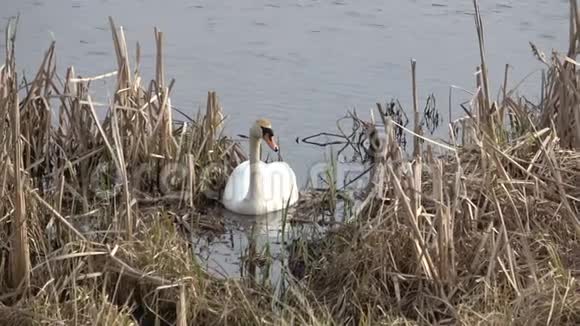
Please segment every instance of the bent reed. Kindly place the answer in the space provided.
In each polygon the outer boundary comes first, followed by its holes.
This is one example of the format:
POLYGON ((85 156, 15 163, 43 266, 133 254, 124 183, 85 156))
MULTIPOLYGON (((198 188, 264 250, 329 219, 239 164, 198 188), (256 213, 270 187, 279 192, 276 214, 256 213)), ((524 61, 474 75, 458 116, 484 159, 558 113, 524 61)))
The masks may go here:
MULTIPOLYGON (((282 268, 285 284, 281 290, 247 276, 222 279, 208 273, 192 253, 186 232, 221 231, 220 224, 208 216, 231 170, 246 157, 236 142, 222 134, 223 115, 216 93, 209 92, 205 112, 178 123, 170 99, 173 81, 166 83, 163 65, 163 32, 154 30, 157 49, 155 77, 145 86, 139 70, 140 52, 138 44, 136 60, 131 63, 123 30, 110 21, 118 68, 113 74, 87 78, 77 77, 72 66, 61 79, 55 68, 55 43, 51 44, 32 82, 17 75, 14 51, 15 23, 7 27, 6 59, 0 71, 0 325, 235 325, 338 325, 523 324, 576 325, 580 323, 580 82, 576 60, 580 38, 580 11, 575 0, 571 0, 570 47, 566 55, 554 53, 549 60, 536 46, 533 53, 547 66, 540 103, 534 104, 509 92, 507 68, 500 100, 493 101, 486 68, 483 28, 476 1, 474 7, 481 59, 474 96, 465 109, 466 117, 449 123, 450 142, 446 144, 424 137, 417 100, 418 86, 413 82, 414 129, 403 129, 379 104, 375 113, 382 121, 366 123, 371 135, 379 124, 387 130, 380 140, 365 196, 343 223, 317 239, 294 241, 282 268), (90 96, 90 83, 102 78, 116 78, 116 89, 110 103, 97 103, 90 96), (402 130, 413 137, 413 154, 408 157, 395 136, 402 130)), ((309 220, 312 216, 293 216, 298 220, 309 220)), ((333 187, 323 196, 332 197, 333 187)))

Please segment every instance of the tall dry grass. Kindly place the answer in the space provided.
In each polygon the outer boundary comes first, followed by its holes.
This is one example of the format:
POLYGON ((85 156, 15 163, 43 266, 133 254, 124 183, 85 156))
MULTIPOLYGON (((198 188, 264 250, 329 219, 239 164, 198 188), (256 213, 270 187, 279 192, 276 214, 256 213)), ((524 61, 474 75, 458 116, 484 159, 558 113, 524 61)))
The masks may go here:
POLYGON ((422 156, 416 155, 408 161, 395 136, 396 124, 379 109, 387 130, 368 193, 352 223, 326 238, 321 244, 301 254, 309 269, 305 280, 315 299, 325 302, 335 320, 355 324, 371 321, 391 323, 394 315, 414 324, 458 324, 575 325, 580 323, 580 219, 580 168, 578 106, 573 103, 579 94, 576 67, 579 12, 575 1, 571 1, 571 47, 566 57, 555 52, 548 70, 542 102, 531 108, 528 101, 507 96, 499 104, 490 98, 485 63, 483 28, 476 1, 476 25, 482 61, 476 76, 476 91, 465 118, 451 124, 452 146, 423 139, 415 117, 414 139, 416 149, 421 142, 425 149, 422 156), (454 125, 462 126, 458 134, 454 125))
MULTIPOLYGON (((286 283, 281 292, 249 278, 219 280, 205 271, 192 254, 184 233, 202 224, 194 220, 213 204, 231 169, 245 157, 237 144, 221 134, 223 115, 216 93, 209 92, 205 112, 182 123, 175 120, 170 98, 173 81, 167 83, 163 66, 163 32, 154 31, 157 50, 155 77, 145 86, 139 70, 140 46, 132 63, 122 28, 110 21, 118 68, 114 73, 87 78, 77 77, 72 66, 61 79, 55 69, 56 46, 52 43, 32 81, 17 77, 15 66, 13 24, 7 30, 6 63, 0 67, 0 324, 120 325, 143 324, 167 325, 231 324, 390 325, 441 324, 533 324, 572 325, 580 323, 580 222, 578 218, 580 195, 580 132, 576 62, 580 15, 575 1, 571 1, 570 49, 566 56, 554 53, 550 61, 536 48, 536 55, 548 65, 542 100, 536 106, 509 93, 506 74, 502 102, 492 101, 486 64, 483 24, 474 0, 481 63, 475 80, 476 91, 463 119, 450 123, 451 145, 424 138, 418 108, 418 86, 413 82, 415 128, 406 131, 414 138, 414 155, 408 160, 397 140, 402 127, 379 107, 378 114, 387 131, 375 155, 366 197, 344 224, 319 239, 294 242, 282 271, 286 283), (97 79, 116 77, 116 89, 109 103, 98 103, 91 98, 90 85, 97 79)), ((336 203, 332 189, 323 195, 325 203, 336 203)), ((365 124, 371 135, 378 135, 372 122, 365 124)), ((418 63, 412 62, 414 81, 418 63)))

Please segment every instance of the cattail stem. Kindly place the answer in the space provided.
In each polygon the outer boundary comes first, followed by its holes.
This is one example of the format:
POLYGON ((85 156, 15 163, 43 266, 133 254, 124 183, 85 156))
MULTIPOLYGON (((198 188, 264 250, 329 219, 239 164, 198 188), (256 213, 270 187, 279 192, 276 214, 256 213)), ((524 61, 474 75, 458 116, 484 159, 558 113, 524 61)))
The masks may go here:
POLYGON ((12 271, 11 284, 14 288, 23 284, 26 288, 30 282, 30 265, 29 248, 27 232, 26 209, 24 194, 23 177, 21 173, 23 167, 22 156, 22 151, 20 137, 20 115, 16 81, 16 73, 12 72, 14 77, 12 88, 13 93, 12 98, 12 123, 14 150, 14 204, 15 206, 13 218, 11 225, 12 235, 11 270, 12 271))

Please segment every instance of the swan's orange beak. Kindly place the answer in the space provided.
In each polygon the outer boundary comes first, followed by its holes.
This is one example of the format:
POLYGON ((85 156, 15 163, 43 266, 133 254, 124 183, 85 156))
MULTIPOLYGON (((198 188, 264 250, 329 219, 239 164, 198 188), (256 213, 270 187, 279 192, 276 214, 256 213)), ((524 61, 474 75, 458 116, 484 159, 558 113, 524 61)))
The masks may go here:
POLYGON ((269 135, 264 135, 263 139, 274 152, 278 152, 279 148, 276 142, 275 141, 273 136, 269 135))

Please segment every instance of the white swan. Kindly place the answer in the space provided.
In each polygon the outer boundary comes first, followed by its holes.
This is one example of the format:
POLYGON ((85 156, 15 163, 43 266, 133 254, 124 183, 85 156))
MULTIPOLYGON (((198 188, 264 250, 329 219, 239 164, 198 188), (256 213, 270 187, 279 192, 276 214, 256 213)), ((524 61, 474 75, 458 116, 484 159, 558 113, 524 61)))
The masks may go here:
POLYGON ((266 164, 260 160, 260 144, 262 139, 268 144, 270 148, 277 152, 278 147, 274 139, 271 123, 265 119, 258 119, 250 129, 250 158, 236 167, 229 178, 222 196, 222 202, 228 210, 245 215, 260 215, 281 210, 294 204, 298 199, 298 190, 295 173, 286 162, 274 162, 266 164))

